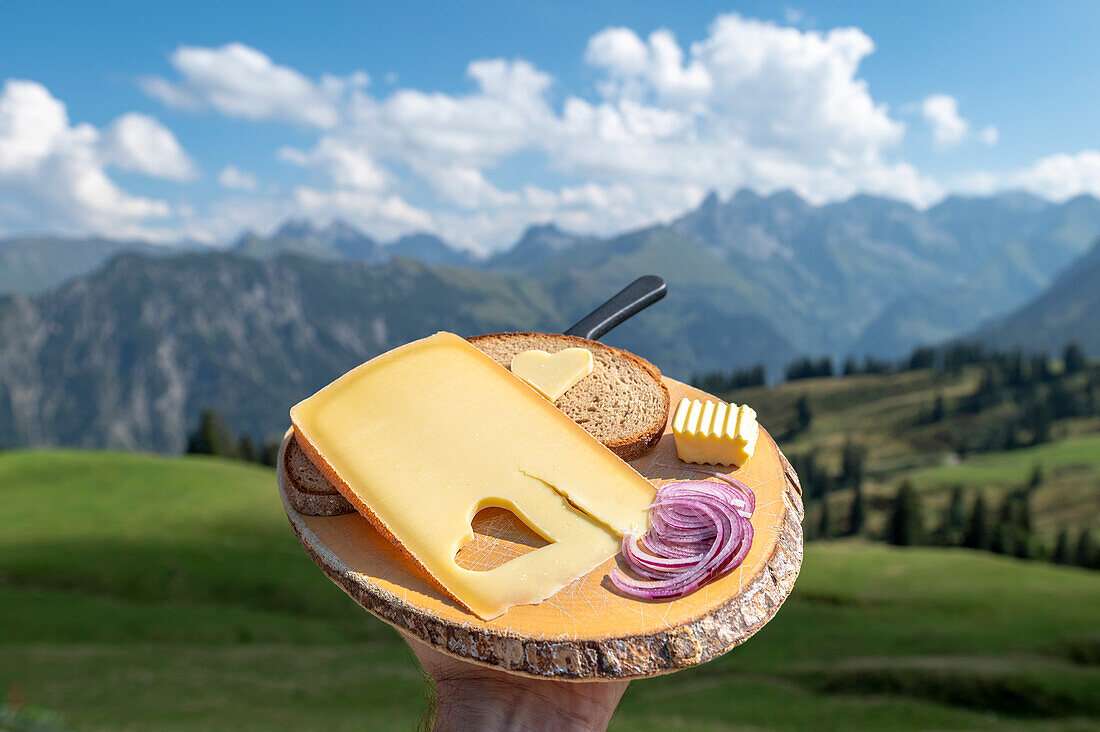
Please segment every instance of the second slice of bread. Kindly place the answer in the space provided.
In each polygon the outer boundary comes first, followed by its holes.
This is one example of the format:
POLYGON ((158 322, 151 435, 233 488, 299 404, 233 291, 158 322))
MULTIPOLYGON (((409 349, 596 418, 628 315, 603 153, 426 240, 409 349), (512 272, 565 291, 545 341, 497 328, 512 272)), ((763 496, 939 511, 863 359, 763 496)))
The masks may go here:
POLYGON ((642 456, 654 447, 665 430, 669 411, 669 394, 661 379, 661 373, 653 364, 631 353, 594 341, 568 335, 520 332, 482 335, 468 338, 471 343, 507 369, 516 353, 531 350, 540 350, 550 353, 573 347, 587 348, 592 354, 594 362, 593 372, 585 377, 554 402, 559 409, 622 459, 629 461, 642 456))

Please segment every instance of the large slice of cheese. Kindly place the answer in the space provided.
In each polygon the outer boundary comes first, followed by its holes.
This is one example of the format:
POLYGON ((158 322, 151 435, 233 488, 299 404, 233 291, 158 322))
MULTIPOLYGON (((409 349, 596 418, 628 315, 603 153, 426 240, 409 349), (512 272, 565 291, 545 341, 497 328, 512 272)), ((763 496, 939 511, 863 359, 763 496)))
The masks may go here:
POLYGON ((646 510, 655 493, 652 485, 532 389, 459 336, 439 333, 381 355, 348 373, 290 410, 294 428, 311 458, 354 505, 391 537, 451 594, 481 618, 493 618, 513 605, 540 602, 616 554, 623 534, 646 529, 646 510), (472 537, 471 520, 479 509, 489 506, 506 507, 551 543, 488 571, 464 570, 453 561, 458 548, 472 537))

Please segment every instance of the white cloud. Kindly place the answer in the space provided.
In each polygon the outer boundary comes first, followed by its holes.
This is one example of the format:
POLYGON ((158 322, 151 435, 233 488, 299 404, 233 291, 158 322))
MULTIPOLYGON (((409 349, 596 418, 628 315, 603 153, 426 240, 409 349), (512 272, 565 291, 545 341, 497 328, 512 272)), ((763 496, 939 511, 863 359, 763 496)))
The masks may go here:
POLYGON ((1043 157, 1030 166, 1007 175, 1003 188, 1021 188, 1056 201, 1062 201, 1081 194, 1089 194, 1100 197, 1100 150, 1084 150, 1074 154, 1059 153, 1043 157))
POLYGON ((177 84, 160 77, 145 77, 140 82, 145 92, 170 106, 188 110, 212 108, 228 116, 257 120, 276 120, 329 129, 337 124, 340 116, 338 105, 351 90, 366 86, 369 80, 365 73, 357 72, 346 78, 326 76, 315 82, 293 69, 276 64, 264 53, 240 43, 231 43, 217 48, 180 47, 171 55, 170 62, 183 79, 177 84))
POLYGON ((951 146, 959 143, 967 136, 969 129, 969 123, 959 115, 957 101, 954 97, 944 94, 935 94, 925 98, 921 105, 921 111, 925 119, 932 128, 933 137, 937 144, 944 146, 951 146))
POLYGON ((1081 195, 1100 197, 1100 150, 1086 149, 1073 154, 1059 153, 1045 156, 1026 166, 1012 170, 997 172, 983 170, 971 171, 951 179, 949 186, 951 190, 973 195, 988 195, 1008 190, 1024 190, 1046 199, 1059 202, 1081 195))
POLYGON ((662 99, 689 102, 707 94, 714 85, 707 69, 697 60, 684 65, 684 53, 672 34, 666 30, 653 31, 645 43, 629 28, 616 27, 599 32, 590 39, 585 54, 586 63, 606 71, 608 78, 601 86, 601 93, 606 97, 643 97, 651 90, 662 99))
MULTIPOLYGON (((944 149, 955 146, 972 136, 970 121, 960 116, 957 99, 947 94, 935 94, 927 97, 920 103, 920 112, 931 129, 934 142, 939 148, 944 149)), ((974 136, 978 141, 988 146, 994 146, 999 141, 999 129, 993 125, 985 125, 974 136)))
POLYGON ((118 168, 168 180, 183 181, 193 180, 198 174, 195 164, 183 149, 172 132, 151 117, 136 113, 128 113, 115 120, 104 131, 101 144, 106 160, 118 168))
POLYGON ((858 28, 837 28, 824 33, 787 28, 730 14, 716 18, 708 37, 691 48, 710 70, 716 84, 709 105, 719 114, 719 127, 753 146, 787 151, 810 163, 843 166, 855 166, 876 163, 883 151, 901 140, 905 125, 889 116, 887 105, 873 101, 866 82, 858 77, 859 64, 874 50, 874 42, 858 28))
POLYGON ((875 49, 872 40, 857 28, 838 28, 823 34, 745 18, 733 13, 717 17, 705 39, 691 45, 688 58, 668 31, 655 31, 645 43, 628 28, 611 28, 594 35, 587 46, 586 61, 607 72, 607 80, 600 87, 605 102, 619 109, 600 112, 600 124, 612 124, 613 110, 635 119, 640 108, 623 109, 622 99, 651 104, 692 117, 683 136, 704 144, 708 141, 743 145, 750 150, 781 151, 809 163, 852 165, 871 163, 904 135, 904 124, 889 117, 887 106, 875 102, 857 73, 861 61, 875 49))
POLYGON ((246 230, 271 233, 280 223, 291 217, 306 217, 323 224, 339 218, 380 239, 391 239, 411 231, 438 231, 433 218, 427 211, 412 205, 397 195, 345 189, 330 189, 303 185, 284 191, 273 189, 262 194, 244 196, 232 195, 216 201, 200 216, 182 222, 176 231, 181 237, 211 244, 230 242, 246 230))
POLYGON ((548 134, 555 120, 545 96, 552 79, 527 62, 494 59, 470 62, 467 75, 474 80, 478 90, 469 95, 457 96, 403 89, 380 101, 359 94, 351 108, 346 133, 373 141, 371 147, 379 154, 422 166, 462 164, 484 166, 514 152, 537 145, 538 140, 548 134))
POLYGON ((365 147, 352 141, 338 137, 325 137, 309 152, 287 147, 281 148, 277 154, 282 160, 298 165, 318 168, 328 175, 336 185, 360 190, 379 191, 386 187, 388 175, 373 159, 365 147))
POLYGON ((520 204, 521 196, 514 192, 504 192, 489 182, 477 167, 454 165, 433 170, 432 185, 445 199, 458 206, 467 209, 495 209, 520 204))
POLYGON ((95 232, 121 236, 156 236, 144 225, 148 220, 168 217, 171 209, 166 202, 130 194, 118 187, 106 174, 108 164, 164 177, 177 178, 187 174, 187 155, 175 143, 175 137, 151 118, 119 117, 104 134, 90 124, 70 124, 65 104, 53 96, 46 87, 32 81, 8 79, 0 90, 0 223, 9 231, 51 231, 73 233, 95 232))
MULTIPOLYGON (((549 220, 586 232, 607 233, 671 218, 701 200, 710 188, 726 193, 747 185, 765 193, 789 187, 815 204, 869 191, 927 205, 943 197, 945 186, 896 156, 907 126, 873 96, 859 69, 876 45, 861 29, 802 30, 729 13, 717 16, 703 37, 682 42, 664 28, 643 37, 628 27, 610 27, 591 35, 582 57, 592 71, 595 94, 557 88, 552 76, 523 59, 479 59, 467 64, 468 91, 453 94, 414 88, 368 90, 365 74, 312 79, 240 43, 214 48, 181 47, 170 57, 179 79, 146 78, 144 89, 171 106, 255 120, 291 122, 316 129, 314 141, 277 149, 277 157, 308 172, 300 186, 218 205, 189 224, 214 234, 236 224, 260 228, 274 224, 263 216, 343 216, 377 234, 427 228, 473 248, 502 247, 530 223, 549 220), (532 167, 529 177, 516 179, 517 159, 532 167)), ((924 100, 919 109, 942 148, 971 139, 993 146, 999 133, 992 125, 974 131, 951 96, 939 93, 924 100)), ((1054 185, 1037 170, 1030 185, 1054 185)))
POLYGON ((7 80, 0 98, 0 174, 32 171, 68 136, 87 136, 95 132, 86 126, 79 131, 70 129, 64 104, 50 95, 45 87, 30 81, 7 80))
POLYGON ((432 219, 451 239, 497 246, 510 242, 526 223, 551 219, 589 231, 606 232, 668 218, 699 201, 709 187, 729 191, 747 184, 766 191, 791 187, 815 202, 831 200, 870 189, 927 203, 942 194, 936 183, 907 165, 889 162, 884 156, 903 137, 905 126, 872 98, 857 69, 875 45, 857 28, 840 28, 825 33, 797 30, 730 14, 717 17, 706 38, 683 48, 669 31, 657 30, 644 40, 628 28, 610 28, 596 33, 588 42, 584 58, 599 74, 595 101, 567 93, 558 109, 549 101, 553 78, 524 60, 489 59, 471 62, 466 70, 475 87, 468 94, 454 95, 405 88, 379 99, 363 91, 353 94, 342 121, 323 135, 313 150, 282 149, 283 160, 310 166, 326 175, 336 190, 391 190, 397 182, 385 170, 398 165, 433 188, 441 204, 432 219), (529 185, 507 190, 492 181, 494 168, 516 153, 535 153, 546 158, 552 173, 587 182, 552 189, 529 185))
POLYGON ((391 194, 375 194, 367 191, 345 190, 319 190, 304 186, 294 189, 292 194, 295 210, 307 216, 322 219, 340 218, 353 223, 358 223, 380 238, 388 238, 413 230, 430 230, 434 228, 431 217, 428 213, 408 203, 398 196, 391 194))
POLYGON ((223 187, 232 190, 237 190, 249 192, 257 190, 258 184, 255 176, 242 170, 237 167, 232 165, 228 165, 222 169, 218 176, 218 182, 223 187))

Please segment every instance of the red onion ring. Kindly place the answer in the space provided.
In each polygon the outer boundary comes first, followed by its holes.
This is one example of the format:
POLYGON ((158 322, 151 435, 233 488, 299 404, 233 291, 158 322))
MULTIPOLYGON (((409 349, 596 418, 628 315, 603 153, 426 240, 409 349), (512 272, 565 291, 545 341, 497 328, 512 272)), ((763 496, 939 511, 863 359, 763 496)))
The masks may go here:
POLYGON ((749 552, 753 538, 753 530, 750 519, 755 509, 755 495, 743 483, 725 475, 697 468, 678 466, 683 469, 711 474, 723 482, 696 480, 672 482, 660 487, 649 510, 651 528, 640 536, 635 534, 624 537, 622 551, 624 563, 638 578, 630 577, 617 566, 611 570, 610 581, 625 594, 645 599, 667 599, 685 596, 707 583, 727 574, 741 564, 749 552))

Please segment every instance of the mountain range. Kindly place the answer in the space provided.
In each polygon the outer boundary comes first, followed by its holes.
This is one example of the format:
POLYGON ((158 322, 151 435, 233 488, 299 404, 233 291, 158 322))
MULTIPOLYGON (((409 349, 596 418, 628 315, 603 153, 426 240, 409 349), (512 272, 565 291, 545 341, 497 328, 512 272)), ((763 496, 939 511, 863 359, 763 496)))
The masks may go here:
MULTIPOLYGON (((0 445, 62 445, 179 451, 200 410, 217 406, 235 430, 262 439, 277 436, 285 427, 289 406, 349 369, 387 349, 442 329, 462 334, 518 330, 559 331, 632 279, 624 276, 600 286, 554 280, 541 281, 513 273, 430 266, 403 257, 378 265, 286 255, 261 260, 232 252, 204 252, 157 258, 128 252, 113 259, 102 269, 41 295, 0 298, 0 445)), ((796 355, 762 320, 735 318, 708 306, 690 313, 674 302, 672 307, 643 314, 604 339, 648 357, 670 373, 687 378, 690 368, 741 365, 763 353, 774 368, 796 355)))
POLYGON ((1001 349, 1020 348, 1058 353, 1068 342, 1077 341, 1089 354, 1100 354, 1100 240, 1092 249, 1065 269, 1044 292, 1021 308, 1006 316, 994 320, 968 336, 968 340, 980 341, 1001 349))
POLYGON ((843 202, 814 208, 789 191, 763 197, 743 190, 723 204, 714 196, 671 226, 716 256, 732 263, 768 290, 776 313, 779 300, 788 299, 794 318, 812 331, 798 335, 794 341, 808 351, 898 357, 919 343, 934 343, 969 331, 988 318, 1011 311, 1041 291, 1056 273, 1086 250, 1100 234, 1100 201, 1085 195, 1057 205, 1027 194, 1013 193, 987 198, 952 197, 923 212, 899 201, 860 195, 843 202))
POLYGON ((57 237, 36 236, 0 240, 0 294, 26 294, 46 291, 71 278, 85 274, 101 266, 110 258, 124 251, 139 252, 151 255, 167 253, 164 248, 138 241, 114 240, 99 238, 74 239, 57 237))
POLYGON ((203 407, 218 407, 236 430, 259 437, 273 437, 285 425, 289 406, 355 365, 387 349, 441 329, 462 333, 552 326, 551 304, 524 281, 506 276, 486 278, 468 270, 437 271, 406 258, 375 266, 291 256, 260 260, 224 251, 154 258, 130 253, 116 257, 104 268, 43 295, 12 297, 0 302, 0 444, 63 445, 180 451, 193 419, 203 407))
POLYGON ((788 191, 765 196, 743 190, 725 201, 714 195, 676 221, 608 238, 577 236, 549 224, 529 228, 513 248, 483 259, 458 250, 430 234, 416 234, 383 244, 340 221, 321 228, 306 221, 290 220, 270 235, 245 234, 227 248, 178 250, 132 242, 25 239, 0 242, 0 262, 15 263, 0 283, 11 294, 0 298, 0 444, 106 446, 178 451, 201 408, 218 407, 236 430, 262 440, 282 433, 289 405, 360 362, 394 346, 441 329, 467 334, 505 330, 562 330, 637 276, 657 272, 669 282, 669 297, 603 339, 647 357, 673 378, 764 363, 774 376, 794 357, 810 354, 898 356, 914 346, 968 334, 994 344, 1033 345, 1037 328, 1055 349, 1071 336, 1099 354, 1095 333, 1099 253, 1086 251, 1100 233, 1100 201, 1084 197, 1056 205, 1021 193, 985 198, 951 198, 924 212, 893 200, 865 196, 814 207, 788 191))
MULTIPOLYGON (((796 352, 897 357, 920 343, 938 342, 968 333, 986 321, 1007 314, 1037 295, 1063 267, 1086 250, 1100 234, 1100 201, 1084 195, 1057 205, 1021 192, 985 198, 952 197, 924 211, 895 200, 862 195, 837 203, 814 207, 788 190, 764 196, 743 189, 725 201, 711 193, 698 208, 659 228, 665 247, 633 247, 653 233, 649 229, 608 238, 578 236, 548 224, 530 227, 510 249, 485 258, 454 248, 433 234, 417 233, 383 244, 341 220, 320 228, 307 220, 289 220, 268 236, 247 232, 227 248, 246 257, 265 259, 291 254, 327 261, 351 261, 377 265, 402 256, 433 266, 467 267, 544 278, 544 267, 579 271, 597 261, 645 257, 652 272, 663 273, 686 269, 684 261, 708 270, 705 279, 715 284, 708 304, 727 312, 753 312, 768 320, 796 352)), ((0 241, 0 293, 40 293, 72 277, 88 273, 121 251, 174 252, 138 242, 35 238, 0 241)), ((696 271, 687 271, 682 283, 696 289, 696 271)), ((605 275, 616 269, 614 263, 601 269, 605 275)))
POLYGON ((325 227, 318 227, 305 219, 290 219, 266 237, 250 232, 243 234, 230 249, 245 256, 266 259, 286 254, 293 254, 325 260, 347 260, 372 264, 382 263, 398 257, 412 258, 429 265, 473 266, 479 261, 470 253, 453 248, 434 235, 422 232, 404 236, 384 245, 343 221, 336 220, 325 227))

